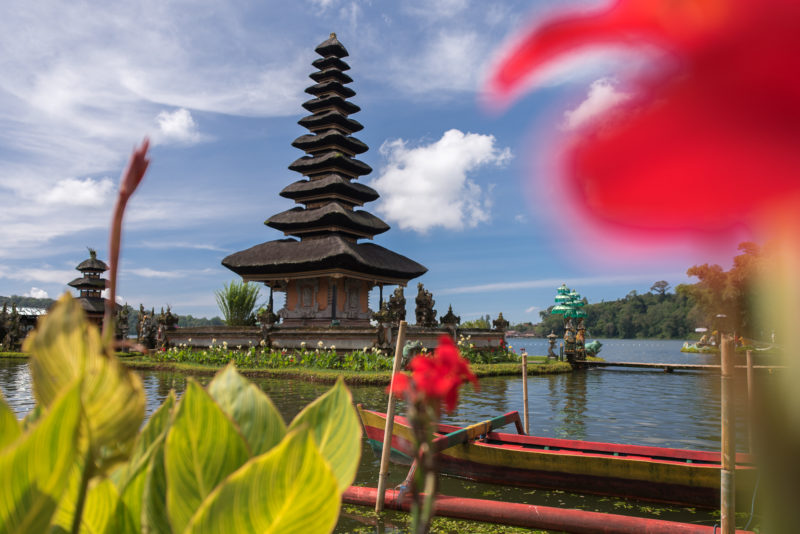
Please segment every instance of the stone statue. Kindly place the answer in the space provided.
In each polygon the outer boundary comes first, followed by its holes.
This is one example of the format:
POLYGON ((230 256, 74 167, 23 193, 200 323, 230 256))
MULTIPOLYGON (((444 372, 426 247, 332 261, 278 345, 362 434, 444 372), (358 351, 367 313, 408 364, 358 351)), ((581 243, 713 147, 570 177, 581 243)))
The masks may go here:
POLYGON ((585 347, 585 338, 586 328, 582 317, 578 319, 576 338, 576 352, 579 358, 585 360, 586 356, 585 347))
POLYGON ((398 286, 390 297, 388 304, 388 309, 390 322, 397 324, 401 321, 405 320, 406 316, 406 301, 402 287, 398 286))
POLYGON ((504 331, 508 329, 509 323, 508 321, 504 319, 502 312, 500 312, 497 318, 492 321, 493 327, 495 330, 504 331))
POLYGON ((461 320, 460 316, 457 316, 453 313, 452 306, 450 304, 447 314, 440 318, 440 323, 443 325, 452 325, 454 326, 460 324, 461 320))
POLYGON ((171 313, 171 308, 168 304, 164 319, 164 323, 168 331, 174 330, 177 328, 177 324, 179 319, 178 316, 171 313))
POLYGON ((129 313, 127 304, 124 305, 117 308, 115 330, 115 337, 120 340, 126 340, 128 335, 129 327, 128 323, 129 313))
POLYGON ((430 292, 424 289, 423 283, 418 283, 418 293, 415 300, 416 304, 415 312, 417 325, 425 327, 433 327, 437 326, 436 316, 437 312, 433 307, 435 303, 430 292))

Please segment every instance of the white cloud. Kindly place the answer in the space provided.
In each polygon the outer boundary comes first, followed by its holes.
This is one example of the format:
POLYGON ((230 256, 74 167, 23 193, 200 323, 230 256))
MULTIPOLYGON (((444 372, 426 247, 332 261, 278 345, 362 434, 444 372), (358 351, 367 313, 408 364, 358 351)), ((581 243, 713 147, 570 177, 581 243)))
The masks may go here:
POLYGON ((532 307, 528 307, 525 311, 525 313, 531 313, 539 309, 537 306, 530 306, 532 307))
POLYGON ((181 278, 184 276, 180 272, 174 271, 162 271, 156 270, 149 268, 137 268, 133 269, 128 269, 127 272, 134 275, 147 278, 163 278, 172 279, 181 278))
POLYGON ((379 150, 388 162, 372 184, 381 194, 382 200, 376 210, 390 222, 398 224, 400 228, 424 232, 436 226, 458 230, 475 226, 489 219, 490 200, 486 190, 468 178, 468 174, 483 166, 501 166, 511 159, 510 148, 498 149, 494 136, 462 132, 453 128, 443 134, 442 139, 427 145, 409 147, 407 142, 401 139, 385 141, 379 150))
POLYGON ((42 283, 49 283, 65 285, 70 281, 80 276, 78 272, 74 270, 60 270, 45 268, 37 268, 11 269, 0 265, 0 278, 23 281, 30 281, 42 283))
POLYGON ((28 297, 41 299, 49 297, 48 292, 44 290, 36 287, 32 287, 30 291, 24 294, 23 296, 28 297))
POLYGON ((51 188, 44 192, 41 197, 42 202, 49 205, 57 204, 72 206, 96 207, 109 203, 113 186, 112 182, 108 177, 97 180, 89 178, 83 179, 67 178, 59 181, 51 188))
POLYGON ((513 282, 503 282, 456 287, 439 290, 438 294, 464 294, 514 290, 552 287, 554 289, 564 283, 571 287, 575 286, 586 287, 609 285, 640 281, 646 281, 658 279, 681 279, 686 275, 677 273, 659 274, 647 273, 636 273, 634 274, 612 275, 558 279, 553 278, 529 280, 513 282))
POLYGON ((564 128, 571 130, 581 127, 592 122, 608 110, 629 99, 630 95, 620 91, 616 88, 614 80, 607 78, 602 78, 592 82, 586 97, 575 109, 564 112, 564 128))
POLYGON ((514 218, 515 222, 522 224, 527 223, 527 219, 526 215, 522 214, 516 214, 514 218))
POLYGON ((400 89, 411 94, 423 94, 431 98, 440 98, 455 92, 475 91, 481 81, 481 74, 487 61, 489 43, 476 31, 464 28, 454 28, 447 27, 437 29, 431 37, 425 40, 421 48, 414 56, 414 61, 409 61, 407 56, 394 56, 388 65, 394 72, 391 78, 400 89))
POLYGON ((180 108, 173 112, 163 111, 158 114, 155 119, 158 125, 161 140, 168 141, 175 141, 181 143, 194 143, 201 140, 201 136, 198 130, 197 124, 188 110, 184 108, 180 108))

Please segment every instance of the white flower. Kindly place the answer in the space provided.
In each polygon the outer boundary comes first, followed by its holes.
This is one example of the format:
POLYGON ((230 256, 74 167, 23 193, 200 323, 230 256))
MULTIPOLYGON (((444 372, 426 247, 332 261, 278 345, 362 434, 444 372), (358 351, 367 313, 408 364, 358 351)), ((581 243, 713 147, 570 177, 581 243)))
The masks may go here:
POLYGON ((335 349, 335 345, 331 345, 330 348, 330 350, 334 351, 335 349))
POLYGON ((319 340, 321 341, 318 341, 318 347, 320 347, 320 348, 324 346, 324 345, 323 341, 319 340))
POLYGON ((212 344, 216 344, 217 341, 214 337, 212 340, 212 344))
POLYGON ((301 342, 300 346, 304 349, 306 346, 306 342, 301 342))
POLYGON ((262 339, 259 344, 260 344, 261 348, 262 347, 266 346, 266 344, 265 340, 262 339))
POLYGON ((368 352, 368 347, 366 346, 361 350, 364 352, 368 352))
POLYGON ((209 345, 208 347, 209 349, 213 349, 213 345, 209 345))
POLYGON ((188 340, 188 343, 191 343, 192 341, 192 340, 190 337, 188 340))
POLYGON ((241 350, 242 346, 243 345, 237 345, 237 350, 241 350))

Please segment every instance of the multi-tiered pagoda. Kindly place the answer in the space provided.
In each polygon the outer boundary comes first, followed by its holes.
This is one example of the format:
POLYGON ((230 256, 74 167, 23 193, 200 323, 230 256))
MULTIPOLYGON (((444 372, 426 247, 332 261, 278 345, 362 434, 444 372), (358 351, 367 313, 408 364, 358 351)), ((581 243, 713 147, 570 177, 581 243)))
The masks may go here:
POLYGON ((76 268, 83 275, 67 284, 79 291, 79 301, 83 308, 89 320, 99 325, 102 324, 105 308, 105 300, 101 295, 102 291, 106 288, 108 280, 101 278, 101 274, 108 270, 108 266, 102 261, 97 259, 95 250, 89 249, 90 257, 79 264, 76 268))
POLYGON ((262 282, 273 290, 286 292, 286 305, 278 312, 286 326, 339 324, 353 326, 368 326, 371 313, 368 301, 368 293, 374 286, 394 285, 405 286, 408 281, 425 273, 427 269, 414 261, 370 242, 359 242, 389 230, 389 225, 370 213, 357 208, 380 197, 374 189, 353 181, 373 170, 354 157, 369 150, 365 144, 351 135, 363 129, 363 125, 349 117, 361 109, 347 100, 356 93, 347 86, 353 80, 344 72, 351 67, 341 59, 349 53, 333 34, 314 50, 322 57, 311 63, 318 70, 310 75, 315 84, 304 90, 314 97, 302 106, 312 114, 298 122, 311 132, 298 138, 291 144, 307 153, 288 167, 305 177, 283 189, 280 195, 300 205, 271 217, 264 224, 283 232, 288 238, 264 243, 226 257, 221 263, 248 281, 262 282))

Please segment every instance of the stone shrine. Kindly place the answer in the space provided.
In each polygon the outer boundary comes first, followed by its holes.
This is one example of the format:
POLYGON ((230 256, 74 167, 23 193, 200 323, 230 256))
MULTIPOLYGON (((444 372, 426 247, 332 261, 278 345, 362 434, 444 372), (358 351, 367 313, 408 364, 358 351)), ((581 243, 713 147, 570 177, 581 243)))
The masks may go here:
POLYGON ((304 177, 284 188, 280 195, 295 202, 298 206, 270 217, 264 224, 284 233, 288 238, 270 241, 230 255, 222 260, 222 264, 241 276, 243 280, 264 283, 273 291, 286 292, 285 306, 277 312, 283 327, 342 326, 369 328, 373 311, 369 309, 368 294, 373 287, 386 285, 405 286, 408 281, 425 273, 427 269, 413 260, 370 242, 358 242, 390 230, 385 222, 360 207, 380 197, 376 190, 354 181, 373 170, 367 165, 354 157, 369 150, 365 144, 351 135, 364 127, 349 116, 360 111, 360 107, 346 100, 356 93, 346 85, 353 80, 344 72, 351 67, 341 59, 349 55, 333 33, 314 50, 322 57, 311 64, 319 70, 309 75, 315 83, 304 91, 314 97, 302 105, 311 114, 298 122, 311 132, 296 138, 291 145, 307 153, 288 167, 304 177))

